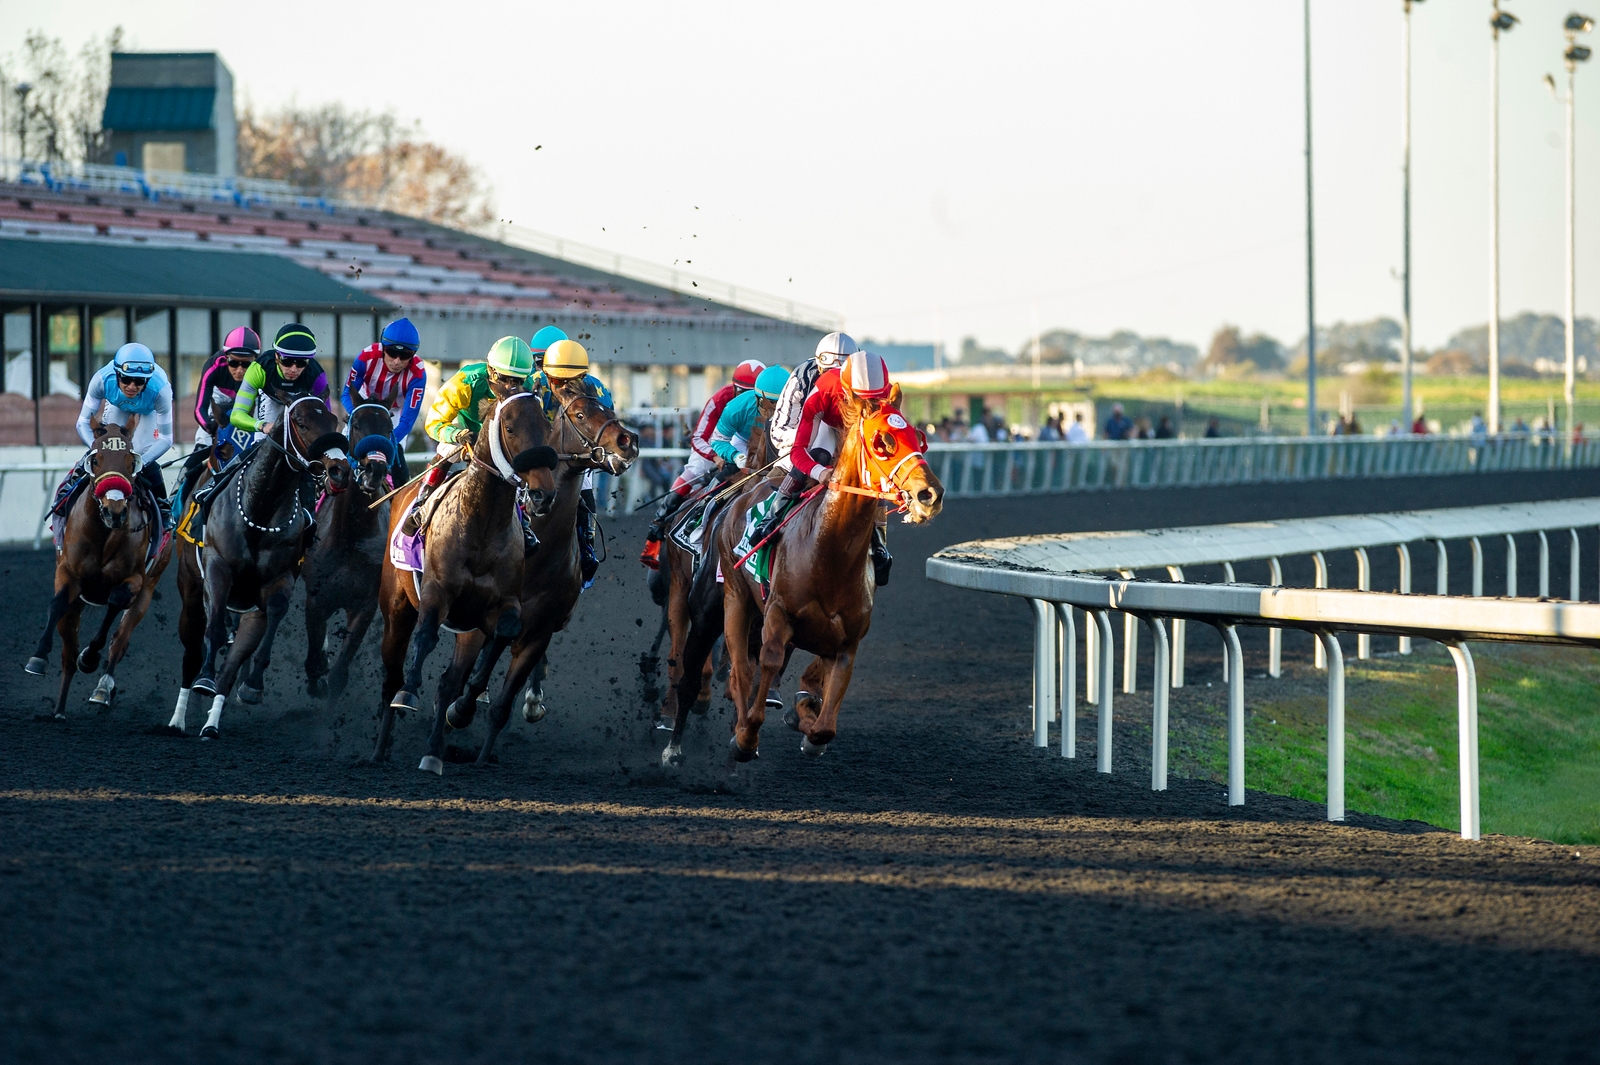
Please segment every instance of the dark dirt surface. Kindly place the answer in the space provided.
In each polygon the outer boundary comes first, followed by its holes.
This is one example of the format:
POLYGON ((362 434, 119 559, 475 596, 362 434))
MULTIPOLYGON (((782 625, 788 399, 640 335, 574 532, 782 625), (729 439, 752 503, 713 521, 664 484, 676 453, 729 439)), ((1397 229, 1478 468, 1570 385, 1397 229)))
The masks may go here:
MULTIPOLYGON (((550 717, 531 727, 515 716, 490 770, 448 766, 443 780, 415 770, 427 727, 415 714, 399 725, 393 765, 366 766, 378 706, 374 634, 349 697, 330 710, 303 695, 301 624, 286 625, 261 707, 229 706, 219 743, 159 735, 176 692, 176 598, 169 579, 121 673, 119 703, 102 716, 76 703, 66 724, 35 720, 56 686, 21 673, 46 605, 49 563, 44 554, 0 553, 7 592, 0 655, 0 1059, 11 1061, 989 1061, 1593 1061, 1600 1046, 1600 854, 1522 839, 1464 842, 1429 826, 1354 815, 1344 827, 1322 823, 1320 806, 1251 791, 1245 808, 1228 810, 1221 784, 1176 779, 1167 793, 1150 793, 1136 698, 1121 698, 1116 774, 1029 747, 1029 616, 1017 602, 934 585, 920 575, 927 553, 958 540, 1077 528, 1126 528, 1372 509, 1370 486, 1299 488, 953 502, 930 528, 893 528, 897 560, 829 753, 812 761, 780 724, 767 728, 761 759, 730 780, 723 763, 730 709, 722 698, 690 729, 683 769, 660 770, 637 662, 656 623, 634 555, 641 522, 611 521, 613 557, 553 653, 550 717)), ((1382 482, 1384 498, 1418 507, 1596 493, 1594 478, 1382 482)), ((1220 680, 1214 636, 1190 629, 1189 684, 1220 680)), ((1094 721, 1081 710, 1079 749, 1092 755, 1094 721)), ((1262 640, 1246 646, 1251 677, 1260 673, 1262 640)))

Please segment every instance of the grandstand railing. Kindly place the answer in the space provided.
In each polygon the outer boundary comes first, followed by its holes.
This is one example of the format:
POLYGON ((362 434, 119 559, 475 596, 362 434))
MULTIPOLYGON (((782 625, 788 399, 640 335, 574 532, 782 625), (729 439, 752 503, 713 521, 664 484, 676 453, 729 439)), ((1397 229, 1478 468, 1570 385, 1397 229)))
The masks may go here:
POLYGON ((285 182, 201 174, 153 171, 96 164, 0 159, 0 180, 41 187, 53 192, 103 192, 139 196, 151 200, 174 199, 226 203, 245 208, 256 206, 287 206, 331 213, 340 208, 355 209, 360 205, 336 198, 310 194, 285 182))
POLYGON ((1358 657, 1369 657, 1371 633, 1398 635, 1405 654, 1413 637, 1433 638, 1448 647, 1457 668, 1460 829, 1463 838, 1480 838, 1476 675, 1467 640, 1546 643, 1600 647, 1600 605, 1579 603, 1578 528, 1600 524, 1600 498, 1414 512, 1106 534, 1079 534, 974 542, 948 547, 927 560, 926 575, 940 583, 1028 599, 1034 611, 1034 745, 1049 746, 1049 728, 1061 708, 1061 756, 1076 757, 1076 608, 1084 610, 1085 702, 1098 707, 1097 769, 1112 772, 1114 640, 1111 612, 1124 615, 1123 692, 1134 692, 1138 625, 1148 628, 1155 646, 1151 770, 1152 790, 1166 789, 1169 689, 1183 686, 1183 654, 1188 620, 1215 626, 1222 639, 1228 696, 1228 804, 1244 804, 1244 657, 1235 627, 1243 624, 1269 627, 1269 676, 1278 676, 1281 628, 1304 629, 1316 639, 1317 667, 1328 669, 1327 818, 1344 821, 1344 658, 1336 633, 1358 633, 1358 657), (1482 598, 1481 538, 1504 536, 1508 558, 1506 599, 1482 598), (1540 547, 1540 599, 1516 599, 1516 534, 1537 534, 1540 547), (1473 596, 1448 596, 1446 540, 1468 539, 1473 557, 1473 596), (1432 541, 1437 551, 1437 595, 1411 595, 1409 542, 1432 541), (1370 592, 1367 548, 1386 545, 1400 552, 1400 593, 1370 592), (1566 602, 1549 599, 1549 534, 1571 543, 1570 586, 1566 602), (1352 549, 1358 558, 1358 591, 1328 589, 1324 551, 1352 549), (1283 588, 1279 555, 1310 554, 1316 564, 1316 588, 1283 588), (1272 585, 1235 584, 1233 565, 1248 558, 1269 560, 1272 585), (1223 562, 1226 584, 1185 583, 1181 565, 1223 562), (1165 566, 1172 582, 1135 579, 1137 570, 1165 566), (1111 567, 1119 572, 1114 579, 1093 574, 1111 567))

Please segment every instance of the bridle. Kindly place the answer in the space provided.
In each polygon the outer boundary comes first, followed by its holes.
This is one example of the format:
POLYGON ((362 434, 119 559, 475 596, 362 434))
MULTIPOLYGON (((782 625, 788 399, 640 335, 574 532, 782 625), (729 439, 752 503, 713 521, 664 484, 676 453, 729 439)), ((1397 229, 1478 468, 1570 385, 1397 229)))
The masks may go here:
MULTIPOLYGON (((132 481, 129 476, 117 471, 108 471, 96 475, 90 484, 89 491, 95 501, 102 524, 108 528, 118 528, 117 515, 106 509, 105 502, 107 498, 128 500, 130 505, 122 514, 123 521, 130 520, 130 511, 136 509, 132 502, 135 493, 132 481)), ((123 437, 107 435, 99 441, 90 454, 89 464, 92 468, 94 455, 107 451, 129 451, 129 441, 123 437)))
POLYGON ((836 473, 827 486, 831 490, 870 497, 895 504, 897 511, 904 512, 909 509, 912 494, 901 485, 901 477, 909 462, 926 467, 925 451, 921 449, 908 447, 905 454, 887 468, 873 453, 867 430, 868 417, 864 416, 858 420, 856 430, 860 437, 859 460, 859 476, 865 488, 841 484, 836 473))
MULTIPOLYGON (((297 472, 309 471, 321 482, 324 477, 326 468, 320 459, 325 455, 340 459, 345 457, 343 449, 336 447, 325 449, 318 457, 308 457, 298 438, 293 413, 298 406, 306 402, 319 403, 323 402, 315 396, 302 396, 289 403, 283 410, 284 444, 280 445, 269 436, 262 438, 279 447, 291 469, 297 472)), ((264 526, 253 521, 246 511, 243 494, 245 478, 237 475, 234 479, 237 510, 242 520, 254 530, 270 533, 282 532, 295 524, 305 509, 300 500, 300 484, 296 483, 294 497, 295 505, 286 521, 278 526, 264 526)))
MULTIPOLYGON (((513 460, 522 456, 507 457, 501 415, 510 404, 520 399, 534 399, 531 393, 519 392, 496 403, 494 412, 484 429, 489 441, 491 462, 485 463, 473 449, 467 449, 468 460, 471 464, 488 472, 521 491, 527 489, 513 460)), ((558 459, 563 458, 552 449, 548 449, 558 459)))
MULTIPOLYGON (((353 429, 359 414, 364 410, 370 409, 382 413, 387 426, 387 431, 382 433, 369 433, 357 438, 352 434, 348 434, 352 444, 351 461, 353 466, 358 458, 363 462, 373 454, 359 445, 376 436, 382 436, 397 455, 401 446, 393 441, 393 411, 384 404, 369 401, 356 405, 351 411, 346 424, 348 430, 353 429)), ((331 484, 326 489, 331 494, 338 494, 339 490, 335 490, 331 484)), ((392 467, 394 463, 386 459, 386 467, 392 467)))
POLYGON ((584 394, 576 395, 569 401, 563 402, 552 386, 552 394, 558 402, 560 416, 588 448, 588 453, 558 453, 558 458, 564 461, 586 461, 613 474, 619 474, 623 469, 613 467, 625 467, 625 461, 613 455, 597 441, 608 427, 622 422, 612 409, 600 404, 600 409, 606 412, 608 416, 593 439, 586 435, 570 413, 571 407, 582 399, 598 399, 584 394))

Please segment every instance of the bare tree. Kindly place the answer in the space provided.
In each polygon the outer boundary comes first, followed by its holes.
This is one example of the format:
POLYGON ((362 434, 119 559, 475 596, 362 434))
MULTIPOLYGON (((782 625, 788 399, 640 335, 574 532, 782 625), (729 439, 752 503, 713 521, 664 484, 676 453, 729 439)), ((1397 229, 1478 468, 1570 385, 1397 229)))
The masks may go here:
POLYGON ((244 176, 276 180, 439 223, 463 226, 485 224, 494 218, 489 191, 480 171, 466 160, 423 138, 417 123, 404 124, 391 112, 375 113, 349 110, 336 103, 308 109, 293 104, 272 112, 259 112, 247 101, 239 121, 239 172, 244 176))
POLYGON ((123 29, 117 26, 105 40, 93 35, 83 46, 74 62, 61 41, 34 29, 25 38, 20 56, 7 63, 6 87, 9 92, 13 78, 31 85, 20 116, 8 115, 11 133, 22 136, 17 149, 34 159, 50 162, 98 162, 104 154, 105 136, 101 124, 109 82, 111 53, 122 47, 123 29))

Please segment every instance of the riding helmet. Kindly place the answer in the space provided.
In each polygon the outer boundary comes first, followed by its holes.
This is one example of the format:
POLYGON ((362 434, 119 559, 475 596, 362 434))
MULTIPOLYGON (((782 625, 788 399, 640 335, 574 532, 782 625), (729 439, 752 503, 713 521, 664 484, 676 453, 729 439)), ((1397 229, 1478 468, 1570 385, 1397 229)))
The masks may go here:
POLYGON ((222 349, 222 354, 247 356, 253 358, 261 355, 261 342, 257 333, 249 327, 241 326, 233 329, 226 336, 222 349))
POLYGON ((861 398, 880 399, 890 395, 891 385, 888 369, 881 356, 867 351, 858 351, 850 355, 841 373, 853 393, 861 398))
POLYGON ((859 350, 858 346, 850 335, 840 332, 831 332, 821 339, 816 347, 815 362, 824 369, 838 365, 845 359, 859 350))
POLYGON ((137 342, 125 344, 120 347, 113 357, 113 365, 119 378, 147 380, 155 375, 156 365, 152 351, 145 345, 137 342))
POLYGON ((543 327, 533 335, 529 342, 530 347, 536 357, 545 353, 551 345, 558 341, 568 339, 567 334, 560 328, 552 325, 543 327))
POLYGON ((380 341, 384 348, 396 347, 409 350, 409 354, 414 354, 420 346, 420 339, 417 329, 408 318, 402 317, 388 324, 382 331, 380 341))
POLYGON ((534 369, 533 353, 526 342, 515 336, 507 336, 497 340, 488 352, 487 361, 490 369, 500 374, 520 378, 527 377, 534 369))
POLYGON ((544 369, 547 375, 556 378, 572 378, 584 376, 589 371, 589 359, 585 348, 576 341, 568 339, 554 342, 547 350, 544 362, 544 369))
POLYGON ((764 363, 754 359, 742 361, 736 368, 733 375, 733 384, 742 389, 748 389, 754 386, 758 376, 766 367, 764 363))
POLYGON ((274 351, 280 357, 292 359, 312 359, 318 354, 317 345, 314 335, 308 327, 298 323, 289 323, 278 329, 274 343, 274 351))
POLYGON ((754 382, 754 390, 761 399, 776 400, 791 376, 789 371, 781 366, 775 365, 764 368, 754 382))

